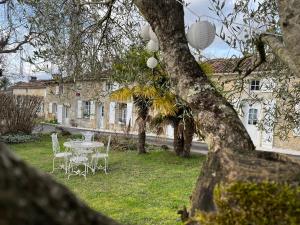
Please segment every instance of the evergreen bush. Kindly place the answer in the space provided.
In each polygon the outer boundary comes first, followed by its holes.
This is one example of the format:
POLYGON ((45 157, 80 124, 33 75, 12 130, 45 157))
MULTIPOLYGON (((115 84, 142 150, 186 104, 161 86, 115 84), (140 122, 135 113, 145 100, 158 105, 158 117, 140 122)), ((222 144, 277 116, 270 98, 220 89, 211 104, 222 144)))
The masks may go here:
POLYGON ((300 188, 285 184, 281 184, 265 182, 260 183, 239 182, 229 185, 220 185, 214 189, 214 200, 217 208, 216 212, 212 213, 198 212, 194 220, 202 225, 251 225, 296 225, 300 224, 300 188))

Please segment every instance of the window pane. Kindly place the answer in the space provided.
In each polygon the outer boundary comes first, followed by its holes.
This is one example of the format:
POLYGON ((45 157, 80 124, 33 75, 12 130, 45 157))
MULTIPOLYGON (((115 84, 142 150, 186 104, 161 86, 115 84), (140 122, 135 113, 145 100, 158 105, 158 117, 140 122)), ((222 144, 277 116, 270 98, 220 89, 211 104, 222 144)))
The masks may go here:
POLYGON ((257 124, 258 119, 258 115, 257 115, 258 113, 258 109, 251 108, 249 109, 248 118, 248 124, 255 125, 257 124))

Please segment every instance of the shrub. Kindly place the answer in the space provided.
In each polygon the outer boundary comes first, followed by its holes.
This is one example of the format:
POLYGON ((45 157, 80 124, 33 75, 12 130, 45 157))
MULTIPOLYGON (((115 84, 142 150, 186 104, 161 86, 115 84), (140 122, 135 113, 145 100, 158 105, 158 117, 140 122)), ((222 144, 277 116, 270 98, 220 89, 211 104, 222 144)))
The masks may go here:
POLYGON ((12 95, 0 93, 0 133, 3 134, 20 133, 31 134, 32 131, 35 125, 35 121, 37 117, 37 113, 39 108, 42 103, 42 97, 34 96, 22 96, 12 95))
MULTIPOLYGON (((138 150, 137 149, 136 140, 129 137, 124 136, 112 135, 110 145, 112 150, 117 151, 138 150)), ((94 139, 104 143, 106 146, 108 141, 108 136, 99 134, 97 134, 94 139)))
POLYGON ((23 143, 33 141, 40 139, 40 136, 36 134, 29 134, 31 135, 19 133, 17 134, 9 134, 0 136, 0 142, 2 142, 6 143, 11 144, 23 143))
POLYGON ((72 135, 69 131, 62 127, 55 127, 55 130, 58 132, 60 132, 61 136, 71 136, 72 135))
POLYGON ((213 224, 216 225, 239 225, 243 224, 268 225, 293 225, 300 224, 300 188, 287 185, 266 182, 260 183, 239 182, 231 185, 223 186, 217 186, 214 192, 214 200, 218 210, 214 213, 208 213, 200 212, 196 215, 195 220, 196 221, 203 225, 213 224))
POLYGON ((46 123, 53 124, 58 124, 58 122, 56 118, 51 119, 43 121, 46 123))

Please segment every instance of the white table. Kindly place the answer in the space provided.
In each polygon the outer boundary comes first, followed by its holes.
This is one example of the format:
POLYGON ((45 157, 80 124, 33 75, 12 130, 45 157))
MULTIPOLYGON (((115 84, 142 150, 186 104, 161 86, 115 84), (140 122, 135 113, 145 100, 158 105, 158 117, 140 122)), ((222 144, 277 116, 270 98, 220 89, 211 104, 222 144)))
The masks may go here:
POLYGON ((94 149, 99 148, 104 146, 105 145, 101 142, 91 141, 92 142, 80 141, 68 141, 68 142, 63 143, 64 147, 71 149, 78 149, 78 148, 90 150, 88 149, 94 149))
POLYGON ((93 171, 91 159, 92 154, 97 152, 97 149, 104 146, 105 145, 101 142, 89 141, 68 141, 63 144, 65 148, 70 150, 72 153, 72 155, 69 160, 68 173, 68 178, 72 175, 82 175, 86 178, 87 173, 89 168, 93 171), (79 168, 75 170, 74 171, 74 167, 78 166, 79 165, 83 165, 85 169, 82 172, 79 168))

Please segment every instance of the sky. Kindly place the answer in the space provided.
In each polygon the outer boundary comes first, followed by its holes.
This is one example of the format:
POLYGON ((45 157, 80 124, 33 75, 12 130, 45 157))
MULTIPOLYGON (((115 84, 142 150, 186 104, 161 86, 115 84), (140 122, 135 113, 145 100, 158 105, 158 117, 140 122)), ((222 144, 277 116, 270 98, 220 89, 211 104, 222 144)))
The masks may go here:
MULTIPOLYGON (((222 24, 217 20, 217 15, 213 12, 209 10, 210 0, 189 0, 190 4, 186 6, 198 15, 201 16, 201 20, 206 20, 216 25, 217 32, 220 28, 222 24), (206 16, 212 17, 216 19, 209 18, 206 16)), ((214 42, 207 48, 203 51, 201 53, 204 57, 209 58, 217 58, 226 57, 230 56, 234 54, 238 54, 239 53, 232 49, 222 40, 216 36, 214 42)), ((37 76, 38 79, 49 79, 52 77, 46 73, 40 72, 34 72, 35 70, 34 66, 28 63, 24 62, 23 65, 23 72, 27 77, 32 76, 37 76)), ((9 72, 12 73, 20 73, 20 54, 15 54, 8 56, 9 72)), ((199 19, 197 16, 192 13, 185 7, 185 24, 190 27, 195 21, 199 19)), ((236 0, 226 0, 226 4, 224 10, 227 11, 231 10, 235 1, 236 0)))
MULTIPOLYGON (((187 9, 188 8, 190 9, 198 15, 201 16, 201 20, 206 20, 214 24, 216 27, 217 32, 220 30, 221 26, 221 22, 217 20, 218 19, 217 15, 208 8, 210 5, 210 0, 189 0, 190 4, 185 9, 185 25, 190 26, 199 18, 196 16, 187 9), (214 19, 210 18, 208 17, 212 17, 216 19, 214 19)), ((223 40, 216 36, 214 42, 200 54, 208 58, 215 58, 226 57, 230 56, 234 54, 240 54, 228 46, 223 40)), ((231 11, 233 7, 235 0, 226 0, 226 5, 225 3, 224 11, 231 11)))

